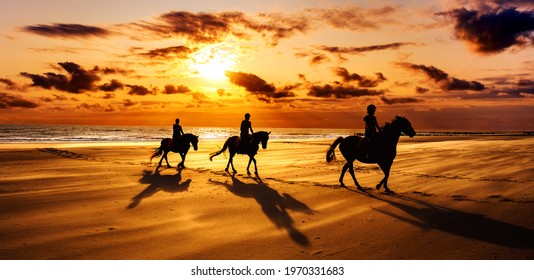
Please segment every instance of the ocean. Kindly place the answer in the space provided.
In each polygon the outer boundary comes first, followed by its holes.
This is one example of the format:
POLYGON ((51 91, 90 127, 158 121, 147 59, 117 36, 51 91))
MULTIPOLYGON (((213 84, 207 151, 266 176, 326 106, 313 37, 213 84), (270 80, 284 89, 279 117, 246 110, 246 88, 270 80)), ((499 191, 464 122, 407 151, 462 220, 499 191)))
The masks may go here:
MULTIPOLYGON (((77 125, 22 125, 0 124, 0 143, 43 142, 158 142, 163 138, 172 137, 172 126, 163 127, 151 126, 99 126, 77 125)), ((255 131, 271 131, 270 139, 310 139, 333 138, 341 136, 353 135, 359 131, 348 129, 323 129, 293 128, 255 128, 255 131)), ((183 127, 185 133, 192 133, 199 136, 200 139, 225 139, 233 135, 239 135, 239 128, 219 127, 183 127)))
MULTIPOLYGON (((24 125, 0 124, 0 143, 48 142, 158 142, 163 138, 172 137, 172 126, 161 127, 153 126, 100 126, 78 125, 24 125)), ((255 131, 271 131, 270 139, 333 139, 341 136, 358 135, 362 135, 363 130, 353 129, 300 128, 255 128, 255 131)), ((184 127, 184 132, 199 135, 199 139, 225 139, 230 136, 235 135, 239 135, 239 128, 221 127, 184 127)), ((443 132, 433 131, 418 131, 416 136, 461 136, 484 135, 534 135, 532 132, 473 132, 447 131, 443 132)))

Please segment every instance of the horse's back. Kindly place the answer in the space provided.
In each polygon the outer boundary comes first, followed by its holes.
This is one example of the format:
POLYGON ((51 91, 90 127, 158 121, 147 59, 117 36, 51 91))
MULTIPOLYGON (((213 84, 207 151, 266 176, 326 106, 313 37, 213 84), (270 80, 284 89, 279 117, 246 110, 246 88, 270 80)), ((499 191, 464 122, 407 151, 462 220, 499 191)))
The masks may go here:
POLYGON ((343 156, 348 160, 351 158, 355 158, 359 151, 361 147, 361 142, 363 138, 359 136, 348 136, 343 139, 343 140, 339 145, 339 149, 343 156))

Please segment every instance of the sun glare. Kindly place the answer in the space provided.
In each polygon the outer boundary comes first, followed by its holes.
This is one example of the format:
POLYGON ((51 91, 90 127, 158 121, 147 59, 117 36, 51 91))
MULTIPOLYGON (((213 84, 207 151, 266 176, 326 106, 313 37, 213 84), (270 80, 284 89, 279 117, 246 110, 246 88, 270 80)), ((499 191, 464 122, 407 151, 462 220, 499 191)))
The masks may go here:
POLYGON ((208 79, 216 80, 225 78, 224 70, 230 70, 236 63, 236 56, 220 47, 212 47, 210 48, 203 49, 193 55, 193 65, 192 65, 194 72, 199 76, 208 79))

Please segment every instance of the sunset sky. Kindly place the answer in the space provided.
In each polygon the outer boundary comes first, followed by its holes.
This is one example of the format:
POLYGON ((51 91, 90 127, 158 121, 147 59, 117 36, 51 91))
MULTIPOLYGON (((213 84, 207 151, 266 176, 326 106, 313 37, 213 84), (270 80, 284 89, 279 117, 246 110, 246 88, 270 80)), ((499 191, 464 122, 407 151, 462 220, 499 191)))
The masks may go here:
POLYGON ((376 115, 381 124, 398 115, 407 117, 416 129, 439 130, 534 130, 534 3, 530 0, 494 1, 426 0, 396 1, 262 1, 254 0, 240 1, 94 0, 90 1, 60 0, 39 1, 21 0, 0 0, 0 123, 34 124, 157 125, 171 125, 177 116, 184 126, 238 126, 244 114, 249 111, 254 127, 281 127, 362 128, 366 105, 373 103, 378 107, 376 115))

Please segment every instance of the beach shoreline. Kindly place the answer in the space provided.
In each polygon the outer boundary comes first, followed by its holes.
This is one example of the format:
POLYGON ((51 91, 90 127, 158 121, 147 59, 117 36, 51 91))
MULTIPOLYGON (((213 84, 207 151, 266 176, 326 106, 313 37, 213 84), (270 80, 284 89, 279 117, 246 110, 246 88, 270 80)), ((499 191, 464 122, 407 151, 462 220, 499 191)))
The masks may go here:
POLYGON ((338 180, 344 160, 336 149, 337 161, 327 165, 324 154, 334 139, 275 139, 257 155, 259 177, 246 175, 247 157, 238 155, 234 161, 238 173, 234 176, 224 171, 228 157, 221 155, 209 161, 208 154, 222 148, 223 139, 201 139, 198 151, 190 150, 183 171, 175 169, 179 156, 172 153, 168 156, 173 168, 163 167, 155 171, 159 159, 148 161, 158 142, 120 142, 0 143, 0 160, 3 166, 0 175, 0 259, 333 259, 534 259, 534 193, 531 189, 534 171, 534 138, 526 136, 426 136, 413 138, 401 137, 389 184, 395 195, 373 189, 383 176, 377 166, 355 163, 356 175, 366 190, 357 191, 349 175, 345 176, 346 188, 340 187, 338 180))

